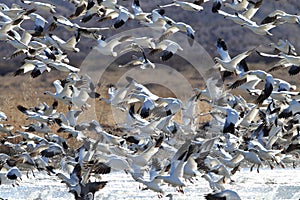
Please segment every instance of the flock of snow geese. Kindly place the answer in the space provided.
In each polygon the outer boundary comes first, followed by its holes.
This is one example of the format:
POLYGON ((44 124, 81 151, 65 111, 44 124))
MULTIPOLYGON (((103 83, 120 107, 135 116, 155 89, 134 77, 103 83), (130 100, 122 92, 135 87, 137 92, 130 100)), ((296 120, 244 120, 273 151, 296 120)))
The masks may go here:
MULTIPOLYGON (((23 173, 43 171, 56 176, 67 186, 76 199, 94 199, 95 193, 106 186, 107 182, 100 179, 100 175, 120 171, 131 175, 133 179, 148 189, 157 193, 162 198, 166 187, 175 187, 177 192, 184 193, 184 189, 201 177, 207 181, 213 193, 204 195, 206 199, 241 199, 236 192, 226 189, 226 185, 234 181, 233 176, 241 167, 249 167, 251 172, 255 166, 258 173, 261 166, 277 167, 296 166, 299 161, 300 139, 300 93, 296 91, 296 86, 282 79, 273 77, 272 71, 288 68, 289 75, 295 75, 300 72, 300 59, 294 46, 287 40, 280 40, 276 43, 271 43, 267 48, 275 50, 271 52, 260 52, 256 47, 231 58, 225 41, 221 38, 217 40, 217 48, 220 58, 215 58, 216 65, 211 68, 222 71, 224 82, 224 90, 218 101, 213 101, 209 89, 195 89, 195 94, 186 102, 173 97, 165 98, 152 93, 148 88, 127 76, 128 85, 119 89, 112 85, 108 89, 109 98, 100 98, 96 85, 88 75, 79 75, 80 69, 69 63, 68 52, 79 52, 77 45, 83 36, 97 42, 96 49, 98 53, 115 57, 125 52, 134 51, 141 54, 128 63, 119 67, 137 66, 142 69, 151 68, 155 69, 155 64, 148 59, 146 55, 159 53, 161 61, 167 61, 178 51, 185 50, 177 43, 169 39, 170 35, 182 32, 186 34, 189 45, 193 45, 196 33, 191 25, 171 19, 166 12, 168 7, 180 7, 183 11, 199 12, 206 8, 252 31, 256 34, 272 36, 271 29, 285 23, 300 24, 300 15, 289 14, 281 10, 274 10, 259 23, 251 20, 264 1, 234 0, 230 2, 222 0, 198 0, 191 2, 177 0, 169 4, 158 6, 150 12, 143 11, 143 3, 133 0, 129 9, 116 0, 68 0, 75 5, 75 10, 70 16, 57 15, 55 5, 36 1, 21 0, 19 4, 6 5, 0 2, 0 41, 9 43, 16 50, 3 59, 11 59, 25 54, 24 64, 15 71, 14 76, 29 73, 34 78, 52 70, 57 70, 68 74, 64 80, 54 80, 55 92, 45 91, 46 95, 53 99, 53 104, 42 103, 29 108, 18 104, 17 109, 26 116, 32 123, 20 127, 22 130, 14 130, 14 125, 0 124, 0 131, 3 135, 1 145, 10 149, 10 153, 0 153, 0 170, 6 174, 0 178, 2 184, 8 181, 14 186, 21 183, 23 173), (119 127, 123 134, 116 135, 111 131, 106 131, 97 120, 77 123, 78 117, 89 109, 89 98, 99 99, 126 113, 126 122, 119 127), (129 20, 135 20, 142 26, 158 28, 163 32, 159 38, 124 36, 107 41, 103 31, 123 28, 129 20), (245 60, 249 55, 256 52, 258 57, 270 57, 278 61, 270 71, 249 69, 245 60), (71 33, 71 37, 65 41, 52 32, 61 26, 61 33, 71 33), (75 138, 83 144, 77 149, 70 149, 68 142, 69 138, 75 138), (212 109, 206 113, 197 113, 197 105, 200 101, 212 109), (231 91, 237 89, 246 93, 256 100, 251 102, 241 95, 234 95, 231 91), (53 132, 53 124, 60 126, 56 133, 67 133, 68 138, 61 137, 53 132), (88 27, 82 26, 91 20, 97 20, 98 27, 88 27), (68 106, 67 113, 57 112, 57 106, 68 106), (204 123, 198 123, 201 116, 209 116, 211 120, 204 123), (116 51, 115 47, 124 43, 128 45, 120 52, 116 51), (23 137, 22 141, 16 144, 9 142, 16 137, 23 137), (103 22, 111 23, 111 27, 100 27, 103 22), (48 21, 43 15, 51 15, 52 22, 48 21), (229 75, 235 82, 227 83, 229 75), (98 136, 94 138, 86 136, 92 133, 98 136), (182 117, 179 121, 174 118, 176 114, 182 117), (80 21, 81 26, 72 21, 80 21), (26 29, 21 25, 26 22, 26 29)), ((7 115, 0 111, 0 121, 7 121, 7 115)))

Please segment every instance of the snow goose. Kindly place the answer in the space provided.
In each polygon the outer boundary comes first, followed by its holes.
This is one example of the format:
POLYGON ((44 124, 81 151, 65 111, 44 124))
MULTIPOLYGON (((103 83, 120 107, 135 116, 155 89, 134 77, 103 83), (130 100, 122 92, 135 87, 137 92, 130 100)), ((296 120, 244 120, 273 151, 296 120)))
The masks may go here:
POLYGON ((226 19, 232 20, 233 22, 237 24, 242 25, 246 23, 247 23, 251 24, 256 23, 250 20, 245 17, 243 17, 243 15, 238 13, 232 14, 226 12, 222 10, 218 10, 217 13, 221 15, 226 19))
POLYGON ((286 81, 278 78, 274 78, 274 83, 276 87, 275 89, 274 87, 275 90, 279 92, 284 91, 292 91, 297 89, 297 86, 295 85, 293 85, 286 81))
POLYGON ((79 48, 77 48, 75 47, 79 41, 78 40, 76 37, 77 36, 73 36, 66 41, 63 40, 57 36, 53 34, 48 34, 48 35, 51 39, 53 41, 57 44, 57 46, 64 50, 76 52, 76 53, 80 51, 79 48))
POLYGON ((249 1, 247 0, 233 0, 232 3, 225 2, 224 5, 224 7, 227 7, 232 9, 236 11, 241 11, 249 9, 247 8, 249 4, 249 1))
POLYGON ((289 75, 292 76, 298 74, 300 71, 300 66, 292 65, 288 71, 289 75))
POLYGON ((98 16, 100 15, 99 11, 104 11, 103 7, 97 2, 91 1, 89 1, 87 2, 86 11, 80 21, 83 23, 86 23, 91 20, 94 16, 98 16))
POLYGON ((88 4, 88 2, 84 1, 80 1, 80 2, 77 6, 76 4, 76 9, 74 13, 73 13, 67 18, 71 19, 75 19, 84 14, 85 14, 88 4))
POLYGON ((111 149, 115 152, 112 153, 117 153, 118 156, 118 154, 121 156, 127 157, 128 162, 132 167, 134 169, 139 169, 143 168, 148 165, 149 162, 153 155, 157 153, 164 139, 164 135, 162 134, 161 133, 159 137, 155 139, 154 143, 149 146, 146 150, 141 153, 137 155, 134 154, 134 155, 129 154, 122 151, 120 151, 120 147, 119 147, 116 149, 111 149))
POLYGON ((258 97, 256 101, 257 104, 262 104, 264 101, 265 100, 271 95, 274 87, 274 80, 272 75, 270 74, 268 74, 265 79, 265 84, 264 89, 260 95, 258 97))
POLYGON ((47 143, 47 140, 46 139, 35 134, 30 133, 28 132, 24 132, 17 130, 16 133, 17 134, 21 135, 26 141, 30 141, 30 140, 34 141, 34 142, 39 144, 40 143, 47 143))
POLYGON ((182 51, 183 50, 181 46, 177 43, 173 41, 169 40, 163 40, 155 46, 155 49, 151 50, 150 54, 153 54, 159 52, 163 51, 162 52, 162 56, 160 57, 162 61, 165 61, 170 59, 178 50, 182 51))
MULTIPOLYGON (((255 49, 256 48, 252 49, 251 49, 240 54, 239 54, 233 58, 229 60, 224 60, 217 57, 216 56, 215 61, 218 63, 213 67, 217 67, 222 71, 226 70, 230 72, 235 72, 236 74, 240 74, 240 72, 238 68, 237 67, 240 62, 251 54, 255 49)), ((227 57, 224 58, 228 59, 227 57)))
POLYGON ((237 88, 248 92, 249 91, 253 91, 257 88, 256 87, 262 80, 256 76, 249 73, 245 73, 244 75, 233 83, 230 83, 230 85, 228 85, 228 89, 233 89, 237 88))
POLYGON ((69 31, 73 32, 74 31, 80 26, 76 24, 71 22, 71 21, 63 16, 59 15, 61 16, 53 16, 54 21, 51 23, 48 29, 50 30, 48 31, 52 31, 58 27, 56 26, 61 26, 68 30, 69 31))
POLYGON ((151 113, 151 112, 155 107, 156 106, 154 100, 149 97, 148 95, 141 93, 131 93, 129 94, 128 95, 128 100, 126 100, 128 104, 131 104, 139 102, 142 104, 139 110, 140 110, 140 114, 142 118, 148 118, 151 113))
POLYGON ((127 86, 123 88, 116 88, 115 86, 111 85, 109 87, 108 91, 109 99, 103 98, 100 99, 104 101, 107 103, 111 104, 113 106, 118 108, 122 110, 125 110, 124 106, 122 104, 123 101, 126 97, 126 93, 127 95, 130 85, 131 84, 127 84, 127 86))
POLYGON ((273 22, 293 23, 300 24, 300 17, 299 15, 295 15, 289 14, 281 10, 275 10, 266 17, 266 18, 262 20, 261 24, 263 24, 273 22))
POLYGON ((155 64, 150 61, 146 56, 144 51, 142 49, 142 56, 140 57, 138 57, 134 55, 132 55, 133 60, 132 60, 129 62, 123 65, 119 65, 119 67, 126 67, 130 66, 139 67, 142 69, 146 69, 150 68, 153 69, 155 68, 155 64))
POLYGON ((227 178, 228 179, 232 181, 230 182, 234 182, 231 178, 231 173, 229 171, 226 167, 226 166, 221 163, 220 162, 217 158, 214 158, 210 156, 207 156, 204 161, 205 165, 209 168, 209 171, 217 175, 219 175, 223 177, 223 183, 226 183, 227 178))
POLYGON ((205 199, 210 200, 219 200, 223 199, 227 200, 225 199, 236 200, 241 200, 240 196, 234 191, 226 189, 227 190, 223 190, 219 192, 211 193, 205 195, 205 199))
POLYGON ((77 108, 81 108, 82 110, 86 109, 91 106, 87 103, 87 100, 92 96, 90 96, 88 90, 84 88, 80 89, 79 89, 73 85, 70 85, 70 89, 72 92, 71 96, 70 97, 66 96, 62 97, 63 101, 67 102, 67 103, 70 107, 75 106, 77 108))
POLYGON ((75 127, 77 123, 77 120, 79 116, 82 112, 81 110, 70 110, 66 112, 66 114, 65 116, 62 112, 59 117, 59 118, 61 122, 62 123, 63 123, 72 127, 75 127))
POLYGON ((236 151, 238 154, 242 154, 244 156, 244 160, 248 161, 248 162, 252 163, 252 165, 250 169, 250 171, 252 171, 254 166, 257 165, 257 171, 259 174, 259 168, 262 164, 262 162, 260 158, 258 157, 257 150, 253 149, 249 149, 248 151, 240 150, 241 149, 236 149, 236 151))
POLYGON ((53 133, 48 133, 50 132, 46 133, 45 133, 44 137, 50 142, 56 143, 62 147, 63 147, 63 149, 67 150, 69 148, 65 139, 64 138, 57 135, 53 133))
POLYGON ((35 13, 31 13, 27 16, 33 21, 34 21, 35 26, 34 29, 35 32, 31 34, 34 36, 41 36, 44 30, 45 24, 49 22, 48 21, 40 15, 35 13))
POLYGON ((196 90, 195 89, 195 94, 187 100, 182 111, 182 120, 184 125, 187 126, 189 125, 192 126, 196 120, 195 115, 196 110, 197 102, 201 94, 202 93, 196 90))
POLYGON ((48 128, 47 124, 38 122, 37 123, 33 123, 25 126, 21 126, 21 129, 22 127, 25 131, 30 132, 45 133, 47 133, 51 131, 49 127, 48 128))
POLYGON ((59 71, 66 72, 79 72, 80 70, 80 69, 76 67, 69 64, 64 63, 59 61, 55 62, 50 62, 48 63, 48 67, 52 67, 50 68, 55 69, 59 71))
POLYGON ((0 121, 7 121, 7 116, 4 112, 0 111, 0 121))
POLYGON ((102 36, 97 40, 98 44, 95 48, 98 52, 104 55, 113 55, 111 56, 116 57, 118 55, 117 52, 114 51, 114 48, 119 45, 123 43, 122 42, 129 40, 132 37, 130 36, 124 36, 117 38, 111 40, 107 42, 106 43, 105 38, 106 37, 102 36))
POLYGON ((165 116, 173 115, 175 114, 182 109, 183 105, 182 101, 180 99, 174 98, 168 97, 170 98, 159 98, 154 102, 158 104, 157 109, 154 111, 155 115, 162 117, 165 116))
POLYGON ((9 124, 0 124, 0 131, 1 133, 5 133, 10 135, 13 136, 14 134, 13 135, 12 131, 14 128, 14 126, 9 124))
POLYGON ((14 180, 14 183, 12 184, 14 187, 14 184, 19 185, 18 181, 23 179, 20 177, 22 176, 20 171, 17 167, 13 167, 7 172, 6 177, 10 180, 14 180))
POLYGON ((170 184, 174 187, 179 187, 178 193, 179 192, 184 193, 183 189, 181 188, 185 186, 186 185, 182 182, 181 178, 182 179, 184 171, 184 167, 187 162, 188 158, 190 157, 193 152, 193 146, 189 145, 187 144, 189 143, 184 143, 182 146, 176 153, 172 159, 171 164, 169 175, 159 175, 154 178, 157 179, 161 179, 165 182, 170 184))
POLYGON ((129 83, 131 88, 132 87, 134 88, 130 91, 133 92, 140 93, 148 95, 151 99, 156 100, 160 97, 156 95, 151 92, 148 88, 141 84, 137 82, 132 78, 127 76, 126 79, 129 83))
POLYGON ((274 23, 270 23, 259 25, 258 25, 255 23, 243 23, 245 24, 240 25, 249 29, 256 34, 261 35, 267 35, 272 36, 273 34, 269 32, 272 29, 276 27, 276 24, 274 23))
POLYGON ((66 183, 68 187, 72 186, 76 186, 79 182, 81 178, 81 169, 80 164, 77 163, 74 168, 72 172, 68 175, 70 176, 68 177, 61 173, 57 173, 56 176, 61 179, 63 183, 66 183))
POLYGON ((118 9, 118 14, 119 14, 115 22, 112 27, 112 28, 117 29, 121 27, 130 19, 134 19, 134 15, 128 11, 128 9, 124 7, 119 5, 119 6, 115 7, 118 9))
POLYGON ((56 13, 55 8, 56 8, 53 4, 40 2, 36 1, 22 0, 20 1, 25 4, 32 5, 42 10, 44 10, 53 14, 56 13))
POLYGON ((53 123, 53 119, 52 115, 45 115, 42 113, 40 113, 33 111, 32 110, 20 105, 17 106, 17 107, 19 111, 20 111, 28 116, 27 119, 33 119, 41 122, 45 122, 49 124, 53 123))
POLYGON ((11 21, 7 19, 15 19, 13 18, 20 16, 23 12, 24 14, 25 9, 20 7, 13 7, 12 5, 10 9, 6 4, 2 3, 0 3, 0 9, 2 14, 0 14, 2 16, 4 20, 2 21, 11 21))
MULTIPOLYGON (((36 167, 35 163, 33 159, 29 153, 28 152, 24 152, 21 154, 17 155, 13 157, 14 160, 15 158, 17 162, 16 163, 17 167, 24 169, 32 170, 31 171, 32 173, 35 178, 35 175, 33 171, 36 167)), ((28 172, 30 171, 27 171, 27 178, 29 177, 28 172)))
POLYGON ((207 182, 208 181, 210 188, 214 191, 225 190, 225 187, 223 186, 224 182, 223 181, 223 177, 216 181, 214 181, 211 177, 211 173, 209 172, 208 174, 204 174, 200 177, 204 178, 207 182))
POLYGON ((46 147, 46 148, 41 151, 40 150, 40 155, 47 158, 51 158, 56 156, 59 155, 64 155, 65 153, 63 149, 64 148, 59 145, 60 144, 53 143, 49 143, 46 147))
POLYGON ((187 2, 183 1, 174 0, 173 3, 168 4, 164 5, 160 5, 159 7, 164 8, 168 7, 173 6, 181 7, 183 10, 192 11, 199 11, 203 10, 203 7, 194 3, 187 2))
POLYGON ((152 13, 145 13, 140 6, 140 4, 139 0, 134 0, 131 6, 133 10, 134 15, 134 19, 139 20, 137 21, 152 22, 150 21, 152 20, 147 17, 152 13))
POLYGON ((293 99, 289 102, 289 103, 288 107, 281 111, 281 113, 279 113, 278 117, 281 118, 288 118, 292 116, 300 111, 300 104, 297 100, 293 99))
POLYGON ((70 87, 72 85, 68 84, 65 84, 63 87, 60 80, 55 80, 53 83, 54 86, 56 91, 53 93, 49 91, 45 91, 44 93, 45 95, 49 95, 55 99, 64 103, 64 104, 68 104, 69 102, 67 99, 66 101, 64 97, 71 97, 72 93, 73 93, 70 87))
POLYGON ((212 8, 212 12, 215 13, 216 13, 221 9, 222 5, 222 2, 225 0, 213 0, 212 8))
POLYGON ((18 18, 12 21, 6 23, 2 25, 1 29, 0 30, 0 41, 10 40, 14 40, 16 35, 15 31, 13 31, 14 28, 20 26, 20 25, 23 21, 24 20, 21 16, 20 18, 18 18))
POLYGON ((165 16, 164 17, 165 11, 165 10, 161 8, 160 9, 156 9, 152 10, 150 18, 152 20, 149 22, 140 21, 140 24, 147 25, 145 26, 156 28, 160 30, 164 30, 165 31, 170 25, 170 23, 174 22, 173 20, 165 16))
POLYGON ((107 174, 115 170, 116 171, 125 171, 126 173, 131 172, 133 172, 133 170, 130 165, 128 161, 123 157, 115 155, 109 154, 107 154, 101 151, 101 155, 97 157, 97 161, 94 167, 93 172, 96 174, 107 174))
POLYGON ((270 43, 270 47, 274 48, 274 53, 276 54, 281 52, 287 54, 293 55, 295 56, 297 55, 295 51, 296 51, 296 50, 293 44, 292 44, 287 40, 285 40, 279 39, 277 43, 270 43))
POLYGON ((263 2, 263 0, 258 0, 255 2, 249 1, 250 5, 251 4, 250 8, 242 13, 242 15, 246 18, 250 20, 251 19, 252 19, 255 14, 256 14, 263 2))
POLYGON ((192 46, 194 41, 195 35, 195 30, 189 25, 185 23, 181 22, 173 22, 169 21, 170 25, 170 27, 166 29, 162 35, 159 39, 160 42, 166 39, 171 35, 179 31, 181 31, 185 33, 188 39, 190 46, 192 46))
MULTIPOLYGON (((217 43, 217 51, 220 56, 222 60, 230 62, 231 58, 229 54, 227 46, 225 42, 222 38, 218 38, 217 43)), ((244 58, 237 66, 237 72, 238 72, 240 76, 246 72, 247 71, 249 71, 247 64, 244 58)), ((228 71, 224 71, 224 72, 222 76, 223 80, 225 80, 225 78, 232 75, 232 72, 228 71)))
MULTIPOLYGON (((162 198, 162 196, 164 193, 164 192, 160 185, 163 182, 161 181, 163 180, 154 178, 159 175, 163 175, 165 173, 165 169, 164 170, 157 158, 153 158, 151 163, 151 167, 149 171, 149 176, 150 174, 149 180, 143 177, 138 174, 132 173, 131 174, 134 180, 138 182, 144 184, 142 185, 147 186, 141 190, 145 190, 149 189, 155 192, 159 193, 157 197, 162 198)), ((167 166, 164 167, 166 168, 167 166)))
POLYGON ((227 46, 224 40, 225 39, 219 38, 218 37, 217 44, 217 51, 220 56, 222 60, 226 61, 230 61, 231 59, 230 55, 229 54, 227 46))
POLYGON ((103 137, 103 142, 110 144, 116 145, 120 145, 124 144, 125 140, 124 138, 117 136, 111 134, 105 131, 104 130, 100 124, 97 121, 93 120, 92 121, 90 124, 91 126, 90 130, 93 126, 93 130, 99 135, 103 137))

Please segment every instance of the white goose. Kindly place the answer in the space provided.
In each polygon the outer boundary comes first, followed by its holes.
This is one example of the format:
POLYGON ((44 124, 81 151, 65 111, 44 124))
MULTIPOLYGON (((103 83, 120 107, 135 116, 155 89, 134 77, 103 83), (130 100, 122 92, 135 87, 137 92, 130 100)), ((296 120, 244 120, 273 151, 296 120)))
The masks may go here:
POLYGON ((97 40, 98 44, 95 48, 98 52, 104 55, 113 55, 111 56, 115 57, 119 54, 118 53, 114 51, 114 48, 119 45, 123 43, 121 42, 127 41, 131 39, 131 36, 124 36, 117 38, 111 40, 107 42, 106 43, 105 38, 106 37, 102 36, 97 40))
POLYGON ((277 22, 277 21, 285 23, 293 23, 300 24, 300 15, 295 15, 289 14, 281 10, 276 10, 272 12, 261 22, 261 24, 273 22, 277 22))
POLYGON ((163 51, 162 56, 160 57, 162 61, 165 61, 170 59, 178 50, 182 51, 183 50, 181 46, 177 43, 173 41, 169 40, 163 40, 155 46, 155 49, 154 49, 149 53, 152 54, 163 51))
POLYGON ((162 41, 167 38, 171 35, 179 31, 181 31, 185 33, 188 38, 188 43, 189 41, 190 46, 192 46, 194 41, 195 35, 195 30, 189 25, 185 23, 181 22, 170 22, 170 27, 165 30, 165 31, 159 39, 159 41, 162 41))
POLYGON ((214 67, 216 67, 220 69, 222 71, 226 70, 231 72, 235 72, 236 74, 240 74, 239 70, 237 69, 237 65, 244 59, 250 55, 255 49, 256 48, 252 49, 251 49, 240 54, 239 54, 230 60, 227 60, 229 58, 225 58, 227 59, 225 60, 219 59, 221 58, 216 57, 215 60, 217 63, 214 67))
POLYGON ((161 179, 165 182, 170 184, 174 187, 179 187, 178 193, 179 192, 183 193, 183 191, 182 187, 186 186, 185 185, 182 180, 184 172, 184 167, 187 162, 188 159, 193 152, 193 148, 186 143, 176 152, 176 153, 172 159, 171 164, 169 175, 160 175, 155 177, 155 179, 161 179))
POLYGON ((183 10, 192 11, 199 11, 203 10, 203 7, 194 3, 187 2, 183 1, 174 0, 174 2, 169 4, 164 5, 160 6, 162 5, 158 6, 162 8, 173 6, 181 7, 183 10))
POLYGON ((273 34, 269 32, 272 29, 276 27, 276 24, 272 23, 262 24, 263 25, 258 25, 255 23, 249 24, 251 23, 246 23, 241 25, 249 29, 256 34, 261 35, 267 35, 272 36, 273 34))
POLYGON ((22 0, 21 1, 22 3, 30 5, 33 5, 42 10, 49 12, 53 14, 57 12, 55 10, 56 6, 53 5, 53 4, 41 2, 36 1, 22 0))
POLYGON ((129 19, 134 19, 134 15, 129 12, 128 9, 122 6, 118 6, 117 9, 118 7, 118 12, 119 14, 115 22, 112 27, 112 28, 117 29, 124 25, 129 19))
POLYGON ((232 3, 225 2, 224 5, 224 7, 227 7, 232 9, 236 11, 241 11, 249 9, 247 8, 249 4, 249 1, 247 0, 233 0, 232 3))

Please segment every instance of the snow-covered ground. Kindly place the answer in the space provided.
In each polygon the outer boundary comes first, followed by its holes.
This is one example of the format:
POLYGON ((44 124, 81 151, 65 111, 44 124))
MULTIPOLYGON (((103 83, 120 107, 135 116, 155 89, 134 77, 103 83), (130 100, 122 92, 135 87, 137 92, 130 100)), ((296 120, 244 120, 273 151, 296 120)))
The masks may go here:
MULTIPOLYGON (((240 195, 242 199, 264 199, 268 200, 287 199, 295 199, 299 200, 300 196, 300 169, 276 169, 272 170, 268 169, 262 169, 259 174, 256 171, 250 172, 249 169, 244 169, 233 176, 235 182, 230 184, 226 184, 225 187, 236 191, 240 195)), ((24 175, 20 186, 13 186, 9 184, 4 184, 0 185, 0 197, 6 199, 14 200, 21 199, 30 199, 34 200, 43 199, 73 199, 72 195, 66 191, 69 191, 64 184, 60 183, 56 176, 50 176, 39 173, 36 173, 36 178, 33 178, 31 174, 29 175, 29 179, 24 175)), ((129 174, 118 172, 117 172, 102 176, 102 180, 106 180, 109 181, 105 188, 96 193, 96 199, 106 199, 110 200, 123 199, 150 199, 158 199, 157 193, 147 190, 140 190, 141 185, 133 180, 129 174)), ((187 187, 184 188, 184 194, 177 193, 173 187, 163 186, 166 192, 164 196, 170 193, 173 194, 173 199, 177 200, 188 199, 204 199, 204 194, 211 192, 207 181, 200 177, 192 183, 187 182, 187 187)), ((169 199, 167 196, 162 199, 169 199)))

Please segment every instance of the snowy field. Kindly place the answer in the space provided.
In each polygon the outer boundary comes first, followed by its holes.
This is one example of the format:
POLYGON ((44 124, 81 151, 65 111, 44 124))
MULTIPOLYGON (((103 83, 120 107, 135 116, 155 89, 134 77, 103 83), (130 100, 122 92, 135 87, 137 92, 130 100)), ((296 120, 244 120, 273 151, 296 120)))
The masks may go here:
MULTIPOLYGON (((267 200, 290 199, 300 200, 300 169, 276 169, 272 170, 268 169, 262 169, 259 174, 256 171, 250 172, 249 169, 244 169, 233 176, 234 183, 225 185, 225 188, 235 190, 240 195, 242 199, 263 199, 267 200)), ((37 200, 54 199, 74 199, 72 195, 68 193, 65 185, 60 183, 60 181, 54 176, 43 175, 42 173, 36 173, 36 178, 33 178, 31 174, 29 180, 24 174, 23 180, 19 186, 14 187, 9 184, 4 184, 0 185, 0 197, 6 199, 12 200, 23 199, 37 200)), ((96 199, 120 200, 121 199, 141 199, 145 200, 150 199, 159 199, 156 193, 148 190, 142 191, 140 189, 140 184, 135 182, 130 176, 124 173, 117 172, 106 175, 101 179, 109 181, 105 188, 96 193, 96 199)), ((164 186, 165 190, 164 199, 170 199, 166 195, 172 193, 174 200, 193 199, 204 199, 204 194, 211 192, 207 181, 200 177, 198 177, 194 182, 194 184, 187 182, 187 187, 184 188, 184 194, 177 193, 173 187, 164 186)))

